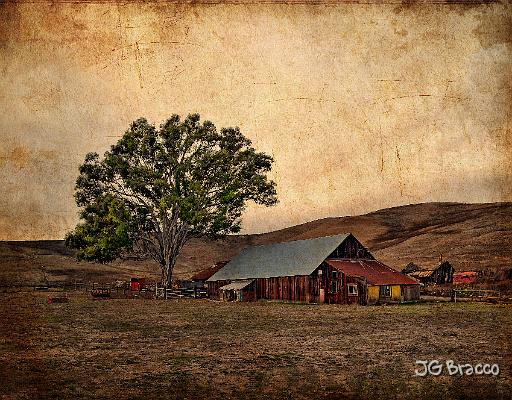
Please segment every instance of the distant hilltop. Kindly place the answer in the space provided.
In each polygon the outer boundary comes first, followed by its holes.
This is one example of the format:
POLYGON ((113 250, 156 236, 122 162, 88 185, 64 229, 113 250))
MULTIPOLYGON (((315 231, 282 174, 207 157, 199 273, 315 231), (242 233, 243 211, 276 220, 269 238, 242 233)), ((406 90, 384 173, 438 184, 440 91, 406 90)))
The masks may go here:
MULTIPOLYGON (((231 259, 247 246, 305 239, 351 232, 381 261, 400 271, 411 261, 425 268, 437 266, 440 260, 448 260, 457 271, 464 271, 512 267, 512 203, 461 204, 457 203, 424 203, 380 210, 363 215, 320 219, 280 230, 262 234, 230 236, 221 241, 194 239, 187 243, 179 257, 175 272, 176 278, 184 279, 199 271, 211 266, 216 262, 231 259)), ((0 241, 0 278, 3 285, 28 285, 37 284, 44 280, 75 280, 110 281, 128 279, 132 276, 143 276, 155 280, 159 280, 159 268, 153 261, 129 258, 104 265, 75 261, 72 251, 66 249, 62 241, 0 241)))

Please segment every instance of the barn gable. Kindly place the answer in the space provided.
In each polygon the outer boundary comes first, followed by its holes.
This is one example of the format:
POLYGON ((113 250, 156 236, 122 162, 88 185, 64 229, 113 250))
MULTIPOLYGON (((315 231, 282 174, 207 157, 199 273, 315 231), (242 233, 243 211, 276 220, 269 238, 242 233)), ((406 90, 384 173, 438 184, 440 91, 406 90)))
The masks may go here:
POLYGON ((374 258, 370 252, 351 234, 348 234, 347 236, 336 248, 327 258, 334 259, 357 259, 374 260, 374 258))
POLYGON ((234 280, 292 276, 307 276, 314 272, 326 258, 360 258, 373 259, 372 255, 350 234, 339 235, 287 242, 268 245, 255 246, 247 248, 234 258, 225 266, 208 279, 209 282, 228 280, 234 280))

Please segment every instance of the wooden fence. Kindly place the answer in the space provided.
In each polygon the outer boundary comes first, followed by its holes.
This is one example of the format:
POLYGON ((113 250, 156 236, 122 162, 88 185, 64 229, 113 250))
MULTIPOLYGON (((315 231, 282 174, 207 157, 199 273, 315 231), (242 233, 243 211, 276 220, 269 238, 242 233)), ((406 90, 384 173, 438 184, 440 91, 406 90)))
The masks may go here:
POLYGON ((454 289, 453 292, 454 293, 453 298, 454 301, 461 300, 486 301, 493 299, 500 299, 500 291, 494 290, 472 289, 454 289))
MULTIPOLYGON (((196 286, 191 288, 190 287, 186 287, 171 289, 167 289, 167 298, 170 299, 195 298, 193 299, 203 298, 207 298, 208 296, 206 288, 196 286)), ((164 292, 164 288, 156 286, 155 290, 155 294, 157 298, 165 298, 164 292)))
MULTIPOLYGON (((79 281, 56 281, 54 282, 49 282, 45 285, 35 286, 33 290, 41 291, 58 292, 81 291, 89 293, 96 298, 127 297, 165 298, 164 293, 164 288, 153 282, 148 282, 141 290, 132 290, 129 281, 118 281, 110 283, 87 282, 79 281)), ((207 290, 204 286, 185 286, 171 289, 167 289, 167 299, 199 299, 208 297, 207 290)))

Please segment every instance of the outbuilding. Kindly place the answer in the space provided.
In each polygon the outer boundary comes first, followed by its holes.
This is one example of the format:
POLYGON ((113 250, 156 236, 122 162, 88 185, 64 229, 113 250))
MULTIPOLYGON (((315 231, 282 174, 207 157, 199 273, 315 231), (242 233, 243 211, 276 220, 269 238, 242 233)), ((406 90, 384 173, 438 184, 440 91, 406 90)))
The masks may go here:
POLYGON ((402 272, 415 279, 425 285, 429 285, 433 284, 440 285, 449 284, 453 283, 453 279, 455 270, 453 266, 447 261, 443 261, 434 269, 422 269, 410 262, 402 272))
POLYGON ((251 247, 245 249, 207 280, 209 298, 232 301, 274 300, 311 303, 360 304, 369 304, 383 302, 401 302, 419 299, 419 285, 416 281, 376 260, 373 256, 351 233, 346 234, 251 247))
POLYGON ((454 274, 453 279, 453 284, 456 285, 460 285, 471 284, 476 283, 479 275, 478 272, 474 271, 466 271, 462 272, 458 272, 454 274))

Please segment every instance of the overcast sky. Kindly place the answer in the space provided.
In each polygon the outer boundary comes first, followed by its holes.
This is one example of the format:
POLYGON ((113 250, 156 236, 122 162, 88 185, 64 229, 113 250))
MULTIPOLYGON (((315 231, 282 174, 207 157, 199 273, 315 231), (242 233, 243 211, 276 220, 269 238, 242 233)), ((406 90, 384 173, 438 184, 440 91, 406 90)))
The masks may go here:
POLYGON ((279 205, 268 209, 250 206, 244 220, 245 232, 262 232, 328 216, 354 215, 390 206, 431 201, 485 202, 512 201, 511 66, 511 7, 503 4, 470 7, 462 5, 408 6, 388 5, 278 5, 274 4, 177 6, 172 4, 58 3, 0 4, 0 239, 59 239, 78 222, 73 192, 79 165, 88 151, 103 152, 120 137, 132 120, 142 116, 158 125, 173 113, 184 115, 195 112, 221 126, 239 126, 257 148, 276 157, 272 176, 278 184, 279 205))

